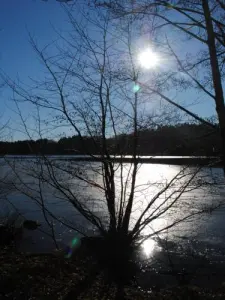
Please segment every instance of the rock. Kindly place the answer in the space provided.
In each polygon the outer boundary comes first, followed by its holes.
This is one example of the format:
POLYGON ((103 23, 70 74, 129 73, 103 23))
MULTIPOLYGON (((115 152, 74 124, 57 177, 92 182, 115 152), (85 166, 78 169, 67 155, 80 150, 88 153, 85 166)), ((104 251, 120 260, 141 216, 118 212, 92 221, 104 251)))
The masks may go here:
POLYGON ((35 230, 42 224, 40 224, 36 221, 30 220, 26 220, 23 222, 23 227, 26 229, 31 230, 35 230))

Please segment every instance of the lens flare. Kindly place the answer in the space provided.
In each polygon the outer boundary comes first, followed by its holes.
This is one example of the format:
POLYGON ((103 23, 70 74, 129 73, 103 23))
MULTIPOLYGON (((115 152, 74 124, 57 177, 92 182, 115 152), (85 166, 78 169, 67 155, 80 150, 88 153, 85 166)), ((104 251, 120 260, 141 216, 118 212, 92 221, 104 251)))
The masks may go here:
POLYGON ((68 245, 65 251, 66 252, 65 256, 66 258, 70 258, 72 255, 75 249, 79 247, 80 243, 80 239, 76 237, 71 241, 70 245, 68 245))
POLYGON ((136 83, 133 87, 133 92, 136 93, 140 90, 140 86, 137 84, 136 83))

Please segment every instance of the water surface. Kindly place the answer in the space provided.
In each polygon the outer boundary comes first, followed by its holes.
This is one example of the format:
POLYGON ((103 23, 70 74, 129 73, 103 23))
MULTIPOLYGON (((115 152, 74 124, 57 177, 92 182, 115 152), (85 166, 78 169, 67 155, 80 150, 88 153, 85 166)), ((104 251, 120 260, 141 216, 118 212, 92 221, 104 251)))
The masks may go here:
MULTIPOLYGON (((72 228, 76 228, 88 235, 94 234, 92 225, 80 215, 65 195, 51 185, 39 179, 41 171, 48 174, 46 164, 39 158, 22 159, 11 157, 1 161, 1 177, 7 176, 8 189, 4 188, 7 199, 2 206, 2 213, 13 210, 8 201, 26 218, 36 220, 41 223, 40 230, 33 232, 26 231, 21 248, 33 251, 48 251, 55 247, 53 242, 48 235, 52 233, 48 223, 54 224, 55 237, 60 245, 65 245, 75 236, 80 236, 80 233, 73 231, 72 228), (55 220, 51 215, 42 213, 45 206, 60 222, 55 220), (61 222, 66 223, 69 226, 64 226, 61 222)), ((146 215, 146 217, 155 212, 160 213, 173 202, 182 190, 186 182, 196 171, 195 167, 186 168, 182 173, 183 166, 159 164, 142 164, 138 172, 136 184, 135 198, 130 226, 130 230, 148 204, 168 183, 173 178, 179 173, 178 179, 158 197, 146 215), (170 199, 164 204, 166 198, 170 199)), ((222 204, 224 200, 225 192, 222 168, 202 168, 183 192, 178 201, 167 211, 153 221, 143 229, 142 234, 147 235, 152 234, 182 218, 203 208, 222 204)), ((143 245, 145 254, 150 257, 155 249, 160 246, 157 241, 159 237, 177 243, 181 241, 185 244, 188 240, 197 241, 203 245, 222 246, 225 242, 225 211, 223 206, 209 214, 199 215, 165 231, 161 234, 150 238, 143 245)), ((56 155, 51 157, 55 165, 54 174, 59 182, 75 196, 85 203, 94 213, 107 222, 107 210, 103 191, 95 186, 79 180, 61 169, 74 170, 84 177, 89 179, 98 184, 102 183, 100 163, 96 162, 88 162, 65 160, 57 160, 56 155)), ((121 169, 119 165, 116 172, 116 183, 118 198, 121 192, 121 169)), ((127 163, 123 167, 123 186, 130 171, 131 164, 127 163)))

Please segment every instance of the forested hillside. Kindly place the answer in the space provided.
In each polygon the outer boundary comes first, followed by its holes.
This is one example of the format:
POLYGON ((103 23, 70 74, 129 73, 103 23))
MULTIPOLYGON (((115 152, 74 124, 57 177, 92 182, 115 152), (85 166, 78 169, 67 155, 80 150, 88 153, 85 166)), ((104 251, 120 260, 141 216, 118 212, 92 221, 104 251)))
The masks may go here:
MULTIPOLYGON (((138 153, 141 155, 214 155, 219 152, 220 146, 220 140, 219 133, 211 129, 204 125, 193 124, 189 124, 179 124, 175 126, 162 126, 155 129, 147 129, 139 131, 138 136, 138 153)), ((74 136, 70 137, 63 137, 57 141, 46 139, 16 141, 12 142, 0 142, 0 154, 17 154, 22 155, 43 153, 46 154, 89 154, 87 153, 97 154, 101 153, 101 137, 85 137, 81 140, 79 136, 74 136)), ((132 144, 133 134, 122 134, 114 138, 108 138, 107 141, 111 154, 126 154, 128 155, 132 153, 132 144)))

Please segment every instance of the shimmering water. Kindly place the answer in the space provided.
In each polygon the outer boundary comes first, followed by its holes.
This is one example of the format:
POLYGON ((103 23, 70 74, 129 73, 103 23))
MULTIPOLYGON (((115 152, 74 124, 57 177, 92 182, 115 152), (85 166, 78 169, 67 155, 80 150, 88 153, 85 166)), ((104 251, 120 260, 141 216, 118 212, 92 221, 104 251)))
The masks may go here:
MULTIPOLYGON (((94 234, 92 225, 81 216, 67 198, 76 197, 105 222, 107 222, 107 212, 104 194, 98 185, 102 185, 101 169, 99 163, 88 162, 58 161, 54 156, 54 173, 43 162, 33 159, 19 160, 15 161, 11 158, 1 162, 1 174, 8 186, 1 189, 7 199, 2 206, 2 213, 10 212, 17 208, 21 215, 28 219, 38 220, 41 224, 40 230, 33 232, 26 231, 23 242, 21 244, 21 249, 27 249, 33 251, 48 251, 55 246, 49 236, 52 232, 48 223, 53 224, 56 240, 60 245, 68 243, 75 236, 81 236, 78 232, 73 231, 73 228, 77 228, 88 235, 94 234), (63 192, 54 188, 54 175, 63 188, 63 192), (82 181, 71 175, 75 169, 78 175, 89 180, 88 182, 82 181), (47 184, 45 180, 45 176, 55 173, 47 184), (43 208, 47 208, 50 213, 43 215, 43 208), (93 186, 93 182, 98 183, 93 186)), ((151 257, 156 249, 160 247, 159 238, 167 240, 176 244, 182 240, 184 244, 191 240, 200 243, 214 246, 225 244, 225 212, 223 204, 225 197, 224 179, 222 169, 216 168, 202 168, 186 188, 186 183, 196 171, 195 166, 183 170, 183 166, 172 166, 160 164, 141 164, 137 176, 135 197, 130 225, 131 230, 141 214, 156 195, 158 196, 147 212, 144 219, 150 216, 159 215, 147 226, 143 227, 142 235, 152 235, 142 244, 143 252, 147 257, 151 257), (215 206, 220 203, 219 208, 211 213, 188 218, 184 223, 179 221, 205 207, 215 206), (177 222, 176 226, 163 231, 163 233, 157 233, 162 229, 170 226, 173 222, 177 222), (168 183, 177 176, 168 189, 164 189, 168 183)), ((117 198, 121 196, 121 181, 123 188, 127 182, 128 192, 131 166, 129 163, 123 166, 122 181, 121 180, 121 166, 116 166, 116 176, 117 198)))

